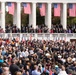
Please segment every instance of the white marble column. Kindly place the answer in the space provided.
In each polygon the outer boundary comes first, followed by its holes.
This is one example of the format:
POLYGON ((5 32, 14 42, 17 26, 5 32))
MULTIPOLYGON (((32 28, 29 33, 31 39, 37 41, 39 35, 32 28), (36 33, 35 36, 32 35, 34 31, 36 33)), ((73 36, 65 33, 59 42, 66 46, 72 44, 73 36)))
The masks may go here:
MULTIPOLYGON (((30 15, 29 13, 29 25, 32 25, 32 11, 30 15)), ((31 12, 32 10, 32 5, 34 4, 30 4, 31 8, 31 12)))
POLYGON ((51 3, 47 3, 46 6, 46 13, 45 20, 45 24, 49 27, 47 28, 51 29, 52 19, 52 4, 51 3))
POLYGON ((13 17, 13 24, 16 25, 17 23, 17 4, 15 2, 15 9, 13 17))
POLYGON ((20 30, 21 28, 21 3, 19 2, 17 2, 17 26, 20 30))
POLYGON ((61 23, 63 26, 63 4, 61 4, 61 9, 60 14, 61 12, 60 17, 61 23))
POLYGON ((29 16, 29 25, 32 25, 35 30, 36 26, 36 3, 32 3, 31 8, 32 6, 31 10, 31 14, 29 16))
MULTIPOLYGON (((3 13, 0 13, 0 27, 1 25, 1 14, 3 13)), ((1 9, 1 2, 0 4, 0 11, 1 9)))
POLYGON ((67 5, 68 4, 64 3, 61 9, 61 24, 62 24, 64 29, 67 29, 67 5))
POLYGON ((1 12, 2 10, 1 19, 1 26, 5 32, 5 2, 2 2, 1 5, 1 12))
POLYGON ((45 16, 45 23, 47 26, 48 20, 48 4, 44 4, 46 5, 45 8, 46 8, 45 13, 46 13, 45 16))

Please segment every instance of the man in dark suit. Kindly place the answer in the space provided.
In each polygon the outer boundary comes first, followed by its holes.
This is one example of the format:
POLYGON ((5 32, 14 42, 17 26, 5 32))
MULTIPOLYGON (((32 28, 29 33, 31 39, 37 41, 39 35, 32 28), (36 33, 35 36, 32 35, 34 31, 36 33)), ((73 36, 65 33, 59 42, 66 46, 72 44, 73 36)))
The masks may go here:
POLYGON ((16 75, 14 74, 18 71, 20 71, 20 69, 16 64, 16 59, 13 59, 12 62, 11 66, 10 64, 10 69, 11 75, 16 75))

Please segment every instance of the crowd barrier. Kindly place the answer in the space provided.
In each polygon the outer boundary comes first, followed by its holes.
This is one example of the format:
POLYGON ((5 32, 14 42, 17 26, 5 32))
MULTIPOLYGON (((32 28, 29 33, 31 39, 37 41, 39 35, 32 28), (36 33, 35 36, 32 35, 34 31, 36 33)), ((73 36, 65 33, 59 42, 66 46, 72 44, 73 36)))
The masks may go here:
POLYGON ((10 39, 19 37, 21 39, 19 40, 25 39, 26 40, 31 39, 31 40, 35 39, 44 40, 64 40, 69 41, 71 39, 76 39, 76 33, 50 33, 52 34, 46 33, 0 33, 0 38, 9 38, 10 39))

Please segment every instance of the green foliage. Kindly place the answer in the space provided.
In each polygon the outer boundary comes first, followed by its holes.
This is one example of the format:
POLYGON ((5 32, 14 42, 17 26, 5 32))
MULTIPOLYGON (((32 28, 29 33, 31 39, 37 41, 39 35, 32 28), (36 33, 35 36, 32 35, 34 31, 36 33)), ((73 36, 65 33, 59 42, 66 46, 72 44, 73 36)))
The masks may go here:
POLYGON ((54 17, 54 8, 52 6, 52 24, 60 24, 60 17, 54 17))
POLYGON ((52 24, 60 24, 60 17, 53 17, 52 20, 52 24))
POLYGON ((36 13, 36 24, 39 25, 46 23, 43 21, 45 21, 45 17, 40 15, 40 12, 38 7, 37 6, 36 13))
MULTIPOLYGON (((38 6, 36 9, 36 24, 39 25, 46 23, 45 22, 45 17, 43 16, 44 17, 40 16, 40 12, 38 6)), ((26 25, 29 23, 29 15, 24 14, 23 10, 22 8, 21 15, 21 24, 26 25)), ((6 24, 10 23, 12 26, 13 22, 13 16, 9 14, 7 13, 9 12, 6 12, 5 21, 6 19, 6 24)), ((52 23, 55 24, 59 24, 60 22, 60 17, 54 17, 54 10, 53 12, 54 9, 52 7, 52 23)), ((67 11, 67 16, 68 16, 67 18, 67 22, 68 26, 70 24, 75 24, 76 22, 76 17, 69 17, 68 15, 69 15, 67 11)), ((68 10, 68 9, 67 8, 67 10, 68 10)))
POLYGON ((72 23, 76 23, 76 17, 72 19, 72 23))
POLYGON ((11 24, 12 26, 13 22, 13 16, 11 15, 7 12, 6 13, 5 19, 6 23, 5 21, 6 24, 11 24))
POLYGON ((21 17, 21 24, 26 25, 29 23, 29 15, 25 14, 24 13, 22 8, 21 17))
MULTIPOLYGON (((21 24, 26 25, 29 23, 29 15, 24 14, 23 10, 22 9, 21 16, 21 24)), ((7 12, 6 13, 6 17, 5 15, 6 23, 6 24, 10 24, 13 25, 13 16, 7 12)))
POLYGON ((76 17, 68 17, 67 22, 68 26, 70 24, 75 24, 76 22, 76 17))

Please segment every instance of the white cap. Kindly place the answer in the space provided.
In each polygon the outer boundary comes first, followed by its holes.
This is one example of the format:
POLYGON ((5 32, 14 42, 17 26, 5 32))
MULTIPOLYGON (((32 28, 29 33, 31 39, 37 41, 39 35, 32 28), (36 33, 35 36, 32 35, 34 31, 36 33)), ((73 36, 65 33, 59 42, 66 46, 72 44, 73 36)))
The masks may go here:
POLYGON ((22 55, 19 56, 22 58, 22 55))
POLYGON ((8 57, 11 57, 12 55, 10 53, 8 57))
POLYGON ((74 58, 73 57, 72 61, 75 61, 76 59, 74 58))
POLYGON ((50 54, 48 53, 46 53, 46 56, 50 56, 50 54))
POLYGON ((58 58, 61 58, 63 56, 59 55, 58 58))
POLYGON ((40 64, 37 65, 42 67, 42 65, 40 64))
POLYGON ((58 68, 58 65, 55 65, 56 68, 58 68))
POLYGON ((4 45, 2 45, 1 48, 4 48, 4 45))

